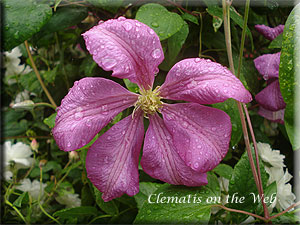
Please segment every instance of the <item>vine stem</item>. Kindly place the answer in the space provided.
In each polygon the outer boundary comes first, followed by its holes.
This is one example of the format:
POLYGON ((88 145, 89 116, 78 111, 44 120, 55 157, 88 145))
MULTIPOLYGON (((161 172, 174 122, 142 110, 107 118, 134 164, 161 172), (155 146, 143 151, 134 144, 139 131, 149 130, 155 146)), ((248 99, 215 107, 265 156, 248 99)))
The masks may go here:
MULTIPOLYGON (((243 111, 243 106, 247 117, 248 113, 247 108, 245 104, 242 105, 240 102, 237 102, 239 112, 243 131, 246 148, 249 160, 250 165, 258 191, 260 196, 264 211, 265 219, 269 220, 269 213, 266 205, 264 202, 264 196, 262 184, 261 180, 259 164, 256 143, 253 130, 251 124, 249 127, 251 133, 255 148, 255 152, 257 167, 257 172, 256 170, 252 154, 246 122, 245 117, 243 111)), ((226 0, 222 0, 223 11, 224 23, 225 39, 230 69, 234 75, 235 72, 232 54, 231 43, 230 20, 229 7, 230 3, 226 0)), ((247 0, 248 4, 246 6, 245 10, 247 15, 249 10, 250 0, 247 0)), ((246 29, 247 22, 246 17, 244 22, 243 31, 246 29)), ((241 44, 241 52, 243 53, 244 42, 242 39, 241 44)), ((240 60, 239 67, 241 67, 242 60, 240 60)), ((248 122, 250 125, 251 121, 249 116, 248 122)), ((241 38, 245 39, 245 35, 241 38)), ((241 54, 240 57, 241 59, 241 54)))
POLYGON ((39 71, 38 71, 32 56, 30 52, 29 47, 27 40, 23 43, 25 43, 26 50, 27 52, 31 63, 34 71, 38 80, 39 80, 41 86, 43 90, 47 96, 51 104, 56 108, 57 106, 48 90, 45 85, 39 73, 39 71))

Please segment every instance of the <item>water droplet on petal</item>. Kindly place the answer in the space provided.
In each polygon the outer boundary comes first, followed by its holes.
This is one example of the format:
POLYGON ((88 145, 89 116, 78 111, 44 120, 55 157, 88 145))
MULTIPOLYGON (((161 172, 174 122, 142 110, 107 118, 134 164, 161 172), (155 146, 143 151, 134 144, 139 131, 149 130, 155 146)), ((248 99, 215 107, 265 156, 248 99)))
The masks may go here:
POLYGON ((200 58, 196 58, 194 61, 197 63, 201 61, 201 59, 200 58))
POLYGON ((187 122, 183 122, 182 126, 185 128, 189 127, 188 126, 188 123, 187 122))
POLYGON ((67 145, 67 147, 71 147, 71 142, 68 142, 67 145))
POLYGON ((196 162, 194 165, 194 167, 196 170, 199 166, 200 165, 196 162))
POLYGON ((87 119, 86 122, 86 124, 89 128, 92 124, 92 123, 91 119, 87 119))
POLYGON ((74 119, 77 120, 81 120, 83 116, 83 113, 81 112, 77 112, 76 114, 75 112, 74 119))
POLYGON ((113 67, 117 64, 117 61, 115 59, 103 58, 102 61, 103 66, 107 68, 108 69, 112 68, 113 67))
POLYGON ((126 20, 126 18, 122 16, 118 18, 118 21, 122 21, 126 20))
POLYGON ((212 127, 211 129, 212 131, 216 131, 216 127, 212 127))
POLYGON ((132 24, 130 22, 126 22, 122 24, 122 25, 126 31, 128 31, 132 29, 132 24))
POLYGON ((151 53, 153 54, 151 54, 153 58, 159 58, 161 55, 161 50, 160 49, 156 49, 151 53))

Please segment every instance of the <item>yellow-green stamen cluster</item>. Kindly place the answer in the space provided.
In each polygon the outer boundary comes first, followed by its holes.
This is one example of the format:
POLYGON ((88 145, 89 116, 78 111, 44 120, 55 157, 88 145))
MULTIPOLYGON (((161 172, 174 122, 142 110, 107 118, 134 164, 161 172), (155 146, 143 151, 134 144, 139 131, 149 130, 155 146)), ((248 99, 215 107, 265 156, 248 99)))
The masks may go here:
POLYGON ((141 108, 144 112, 145 117, 150 114, 151 115, 153 115, 156 111, 160 112, 160 108, 161 108, 163 103, 160 101, 162 97, 159 96, 160 92, 158 90, 159 86, 153 90, 153 91, 149 89, 150 90, 146 90, 144 89, 140 90, 140 94, 141 94, 138 98, 137 103, 136 101, 135 106, 134 113, 137 109, 141 108))

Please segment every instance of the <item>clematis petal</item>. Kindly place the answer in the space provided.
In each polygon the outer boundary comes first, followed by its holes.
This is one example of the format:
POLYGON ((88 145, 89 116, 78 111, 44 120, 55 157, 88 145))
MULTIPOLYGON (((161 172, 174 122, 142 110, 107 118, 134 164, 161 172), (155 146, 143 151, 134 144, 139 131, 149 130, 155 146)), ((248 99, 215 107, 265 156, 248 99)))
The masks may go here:
POLYGON ((255 29, 263 35, 266 39, 271 40, 275 39, 278 35, 282 33, 284 29, 284 25, 279 25, 273 28, 269 27, 265 25, 255 25, 255 29))
POLYGON ((132 196, 138 193, 139 189, 139 178, 138 169, 139 155, 142 144, 144 132, 143 119, 141 111, 135 113, 134 117, 131 115, 122 120, 116 124, 109 130, 100 137, 97 140, 90 148, 88 151, 86 159, 86 164, 87 176, 96 187, 103 193, 102 197, 104 201, 109 201, 120 196, 125 193, 132 196))
POLYGON ((278 123, 284 124, 284 113, 285 109, 283 109, 276 111, 271 111, 266 109, 261 106, 260 105, 258 112, 259 115, 271 121, 278 123))
POLYGON ((277 111, 278 110, 283 109, 287 106, 286 105, 281 94, 280 89, 279 83, 278 79, 274 81, 261 91, 255 96, 256 101, 263 107, 266 109, 273 111, 277 111))
POLYGON ((136 20, 126 19, 123 17, 116 19, 112 19, 101 23, 83 34, 87 48, 99 66, 108 71, 112 70, 113 72, 112 76, 120 78, 127 78, 132 82, 136 83, 141 87, 148 89, 153 86, 154 76, 158 71, 158 65, 163 61, 164 57, 163 51, 160 42, 159 38, 153 30, 144 24, 136 20))
POLYGON ((134 94, 113 81, 101 78, 84 78, 79 81, 76 81, 68 93, 61 102, 61 106, 57 108, 57 113, 55 126, 52 131, 54 138, 60 149, 67 151, 75 150, 82 147, 91 141, 95 135, 115 117, 118 113, 131 106, 136 102, 138 95, 134 94))
POLYGON ((156 114, 149 116, 150 124, 145 136, 144 146, 143 153, 141 161, 141 165, 146 173, 152 177, 174 185, 198 186, 207 184, 207 177, 205 173, 200 173, 193 170, 189 167, 184 162, 176 151, 175 145, 171 135, 165 125, 163 120, 156 114))
POLYGON ((194 58, 183 60, 177 63, 169 72, 164 83, 159 90, 161 91, 160 95, 165 98, 175 100, 183 100, 203 104, 210 104, 222 102, 229 98, 232 98, 242 102, 250 102, 252 99, 251 94, 246 90, 241 82, 225 67, 219 64, 206 59, 194 58))
POLYGON ((194 103, 181 103, 177 104, 165 104, 161 111, 162 111, 163 116, 166 126, 173 138, 174 144, 179 154, 186 164, 196 171, 204 173, 216 167, 225 156, 228 150, 231 136, 231 126, 230 117, 224 112, 218 109, 201 105, 194 103))
POLYGON ((266 81, 267 80, 271 78, 278 78, 279 71, 280 57, 280 52, 273 54, 265 54, 254 59, 254 63, 256 68, 261 75, 263 75, 263 77, 266 81))

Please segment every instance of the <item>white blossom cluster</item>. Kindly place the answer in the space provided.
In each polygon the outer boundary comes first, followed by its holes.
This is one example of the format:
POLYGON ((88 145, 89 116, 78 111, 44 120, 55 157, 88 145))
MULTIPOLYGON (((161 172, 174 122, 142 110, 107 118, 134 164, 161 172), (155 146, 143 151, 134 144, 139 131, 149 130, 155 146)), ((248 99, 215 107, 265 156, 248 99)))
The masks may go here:
POLYGON ((288 171, 288 169, 284 169, 285 166, 284 161, 285 156, 281 154, 279 150, 273 150, 269 144, 265 143, 258 143, 257 145, 260 158, 265 162, 265 169, 269 176, 268 185, 275 181, 277 186, 277 199, 271 207, 273 208, 276 206, 280 210, 284 210, 294 203, 296 197, 293 193, 291 184, 287 183, 291 180, 292 176, 288 171))

